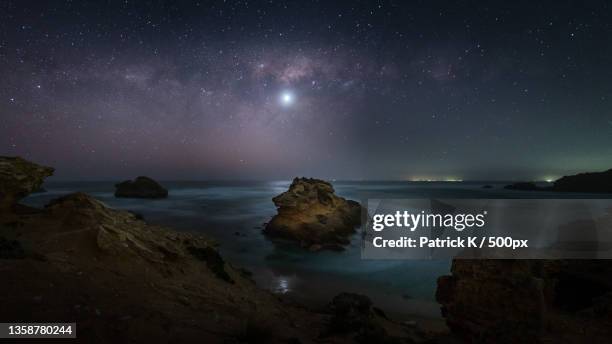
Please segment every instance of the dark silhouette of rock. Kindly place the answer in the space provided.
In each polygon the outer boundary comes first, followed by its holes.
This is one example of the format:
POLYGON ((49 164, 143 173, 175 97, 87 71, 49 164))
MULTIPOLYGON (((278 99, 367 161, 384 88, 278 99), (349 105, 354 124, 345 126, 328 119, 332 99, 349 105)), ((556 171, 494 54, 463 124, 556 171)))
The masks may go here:
POLYGON ((329 308, 332 314, 331 327, 333 331, 344 332, 356 331, 368 326, 368 324, 373 316, 372 303, 368 296, 352 293, 342 293, 335 296, 329 306, 329 308))
POLYGON ((126 181, 116 184, 115 197, 130 198, 166 198, 168 195, 168 190, 152 179, 144 176, 139 176, 133 181, 126 181))
MULTIPOLYGON (((420 342, 415 337, 407 338, 406 334, 412 332, 406 330, 406 323, 400 323, 394 322, 387 317, 383 311, 373 306, 372 302, 367 296, 358 294, 345 292, 336 295, 328 306, 331 317, 327 331, 323 335, 324 338, 331 335, 339 334, 352 339, 358 343, 409 343, 420 342)), ((415 328, 417 324, 412 324, 411 327, 415 328)))
POLYGON ((487 185, 483 185, 482 188, 485 189, 489 189, 493 188, 492 185, 486 184, 487 185))
POLYGON ((538 191, 571 192, 596 193, 612 193, 612 169, 602 172, 596 172, 582 173, 569 176, 565 176, 553 182, 553 185, 549 187, 540 187, 532 182, 521 182, 507 185, 503 188, 511 190, 538 191))
POLYGON ((21 259, 25 257, 25 253, 19 242, 15 240, 9 240, 3 237, 0 237, 0 259, 21 259))
POLYGON ((602 172, 582 173, 570 176, 565 176, 555 181, 552 188, 554 191, 573 192, 598 193, 612 193, 612 169, 602 172))
POLYGON ((585 260, 569 261, 565 260, 477 260, 455 259, 451 268, 452 275, 439 277, 436 299, 442 306, 442 313, 452 331, 465 338, 468 342, 523 343, 561 342, 566 343, 582 343, 585 333, 589 333, 589 341, 594 343, 607 342, 612 334, 612 329, 609 325, 612 320, 612 275, 612 266, 607 261, 585 260))
POLYGON ((350 242, 349 236, 353 234, 360 223, 361 207, 358 202, 347 200, 334 194, 334 190, 331 184, 323 180, 304 178, 295 178, 287 191, 273 198, 273 202, 278 207, 278 212, 265 227, 264 233, 270 237, 286 239, 298 242, 301 246, 314 251, 322 249, 339 249, 350 242))
POLYGON ((18 157, 8 157, 0 156, 0 212, 9 210, 10 212, 14 208, 18 201, 36 190, 40 189, 43 183, 45 178, 52 175, 54 171, 52 167, 47 167, 35 164, 18 157))

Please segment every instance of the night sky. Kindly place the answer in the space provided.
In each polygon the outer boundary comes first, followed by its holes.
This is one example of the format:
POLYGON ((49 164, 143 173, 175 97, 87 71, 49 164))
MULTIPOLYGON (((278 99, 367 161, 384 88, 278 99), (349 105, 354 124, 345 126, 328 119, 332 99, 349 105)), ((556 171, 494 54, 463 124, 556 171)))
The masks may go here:
POLYGON ((146 175, 161 179, 287 179, 298 175, 334 179, 545 179, 581 171, 604 170, 612 167, 612 6, 603 1, 503 1, 486 3, 419 1, 298 1, 124 2, 94 1, 1 1, 0 10, 0 155, 15 155, 56 167, 56 179, 114 180, 146 175))

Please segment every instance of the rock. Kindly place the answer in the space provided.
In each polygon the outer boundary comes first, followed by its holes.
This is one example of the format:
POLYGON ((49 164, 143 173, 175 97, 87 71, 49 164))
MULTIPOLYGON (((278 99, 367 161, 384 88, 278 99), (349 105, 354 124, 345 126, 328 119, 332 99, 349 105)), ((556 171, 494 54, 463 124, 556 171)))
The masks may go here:
POLYGON ((562 342, 567 343, 580 342, 587 331, 592 342, 605 342, 612 334, 612 313, 606 305, 607 296, 612 296, 612 267, 607 261, 519 260, 475 260, 455 259, 452 266, 452 275, 439 277, 436 299, 442 306, 442 312, 450 329, 470 342, 519 343, 562 342), (582 314, 590 314, 586 318, 582 314))
POLYGON ((372 302, 367 296, 353 293, 342 293, 335 296, 332 301, 328 306, 331 317, 327 332, 323 334, 323 337, 335 336, 342 335, 346 337, 352 338, 351 342, 364 343, 414 343, 416 338, 413 330, 407 332, 405 323, 390 321, 383 311, 373 306, 372 302))
POLYGON ((369 323, 374 316, 372 302, 367 296, 353 293, 342 293, 335 296, 329 306, 328 306, 332 314, 331 327, 333 332, 346 332, 357 331, 368 326, 369 323))
POLYGON ((14 240, 9 240, 3 237, 0 237, 0 259, 21 259, 25 258, 25 254, 23 249, 18 241, 14 240))
POLYGON ((205 262, 214 274, 219 278, 225 281, 230 283, 234 283, 234 281, 226 271, 225 268, 225 262, 216 250, 210 246, 200 247, 189 246, 188 249, 189 253, 198 259, 205 262))
POLYGON ((582 173, 569 176, 565 176, 553 182, 553 185, 549 187, 540 187, 532 182, 521 182, 507 185, 503 188, 511 190, 538 191, 571 192, 596 193, 612 193, 612 169, 602 172, 596 172, 582 173))
POLYGON ((484 189, 489 189, 493 188, 493 186, 488 184, 484 185, 481 187, 484 189))
POLYGON ((45 178, 52 175, 54 171, 52 167, 47 167, 35 164, 18 157, 8 157, 0 156, 0 212, 7 211, 11 211, 16 205, 18 201, 33 192, 40 189, 43 183, 45 178))
POLYGON ((45 207, 48 214, 69 226, 74 226, 83 230, 88 229, 95 231, 95 242, 99 250, 104 253, 120 257, 140 257, 152 263, 166 264, 170 262, 176 262, 187 257, 192 257, 207 264, 208 268, 219 278, 230 283, 235 282, 226 270, 225 263, 213 246, 213 242, 189 233, 168 231, 161 228, 150 227, 136 215, 130 212, 112 209, 108 207, 103 203, 84 193, 73 193, 52 201, 45 207))
POLYGON ((133 181, 126 181, 116 184, 115 197, 132 198, 166 198, 168 195, 168 190, 164 188, 158 183, 152 179, 144 176, 139 176, 133 181))
POLYGON ((598 193, 612 193, 612 169, 602 172, 582 173, 570 176, 565 176, 555 181, 552 188, 554 191, 573 192, 598 193))
POLYGON ((273 198, 273 202, 277 207, 278 212, 265 227, 264 233, 270 237, 286 239, 297 242, 303 247, 315 251, 322 249, 336 249, 340 246, 350 243, 349 237, 355 232, 355 228, 360 225, 361 207, 358 202, 347 200, 334 194, 334 190, 331 184, 321 180, 305 178, 295 178, 287 191, 273 198))

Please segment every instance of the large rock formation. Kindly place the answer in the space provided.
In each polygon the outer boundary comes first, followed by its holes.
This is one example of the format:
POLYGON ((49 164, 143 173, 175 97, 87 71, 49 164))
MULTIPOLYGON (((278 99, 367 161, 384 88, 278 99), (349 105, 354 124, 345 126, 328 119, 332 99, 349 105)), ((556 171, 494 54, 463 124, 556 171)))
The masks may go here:
POLYGON ((436 298, 442 305, 442 313, 452 331, 462 336, 470 342, 518 343, 522 342, 539 343, 557 342, 568 343, 582 343, 586 337, 593 343, 607 343, 612 335, 612 264, 606 261, 520 260, 471 260, 455 259, 452 266, 452 275, 439 277, 436 298))
POLYGON ((278 207, 278 212, 266 226, 263 232, 268 236, 296 241, 303 247, 315 250, 328 248, 333 249, 339 249, 350 242, 349 237, 360 224, 361 208, 358 202, 347 200, 334 194, 334 190, 331 184, 322 180, 305 178, 295 178, 287 191, 273 198, 273 202, 278 207))
POLYGON ((600 193, 612 193, 612 169, 602 172, 582 173, 570 176, 565 176, 555 181, 553 185, 553 190, 556 191, 577 192, 600 193))
POLYGON ((0 156, 0 212, 6 211, 15 206, 18 201, 33 192, 40 189, 43 183, 45 178, 52 175, 54 171, 52 167, 47 167, 35 164, 18 157, 8 157, 0 156))
POLYGON ((139 176, 133 181, 126 181, 116 184, 115 197, 128 198, 166 198, 168 195, 168 190, 163 187, 153 179, 143 176, 139 176))

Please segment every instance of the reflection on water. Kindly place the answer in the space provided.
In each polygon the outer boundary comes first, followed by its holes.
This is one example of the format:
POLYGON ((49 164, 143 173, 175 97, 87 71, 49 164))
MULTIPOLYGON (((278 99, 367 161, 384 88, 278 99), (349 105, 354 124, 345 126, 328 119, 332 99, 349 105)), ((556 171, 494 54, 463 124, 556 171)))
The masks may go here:
MULTIPOLYGON (((44 187, 50 192, 32 195, 25 200, 31 205, 42 206, 52 199, 74 191, 84 191, 113 207, 134 211, 143 215, 147 222, 171 226, 178 229, 201 232, 211 236, 219 242, 221 252, 227 260, 251 270, 258 285, 277 293, 292 295, 313 304, 325 304, 336 294, 343 291, 364 293, 370 296, 375 303, 386 311, 409 312, 424 315, 435 316, 439 315, 438 307, 433 301, 437 277, 449 272, 450 264, 449 260, 437 261, 380 261, 362 260, 360 256, 360 237, 356 234, 344 252, 308 252, 291 245, 274 245, 261 234, 262 226, 277 212, 270 198, 288 189, 289 181, 276 182, 163 182, 170 192, 167 199, 153 200, 113 198, 114 182, 47 183, 44 187)), ((482 189, 483 183, 416 183, 394 182, 335 182, 334 186, 338 195, 361 201, 370 198, 418 198, 425 197, 448 198, 506 198, 533 197, 533 193, 503 190, 504 183, 495 184, 493 189, 482 189)), ((558 197, 558 193, 547 196, 546 192, 538 192, 536 198, 558 197)))
POLYGON ((281 294, 285 294, 291 292, 290 283, 290 281, 288 277, 284 276, 280 276, 275 281, 277 285, 275 289, 274 288, 274 292, 281 294))

